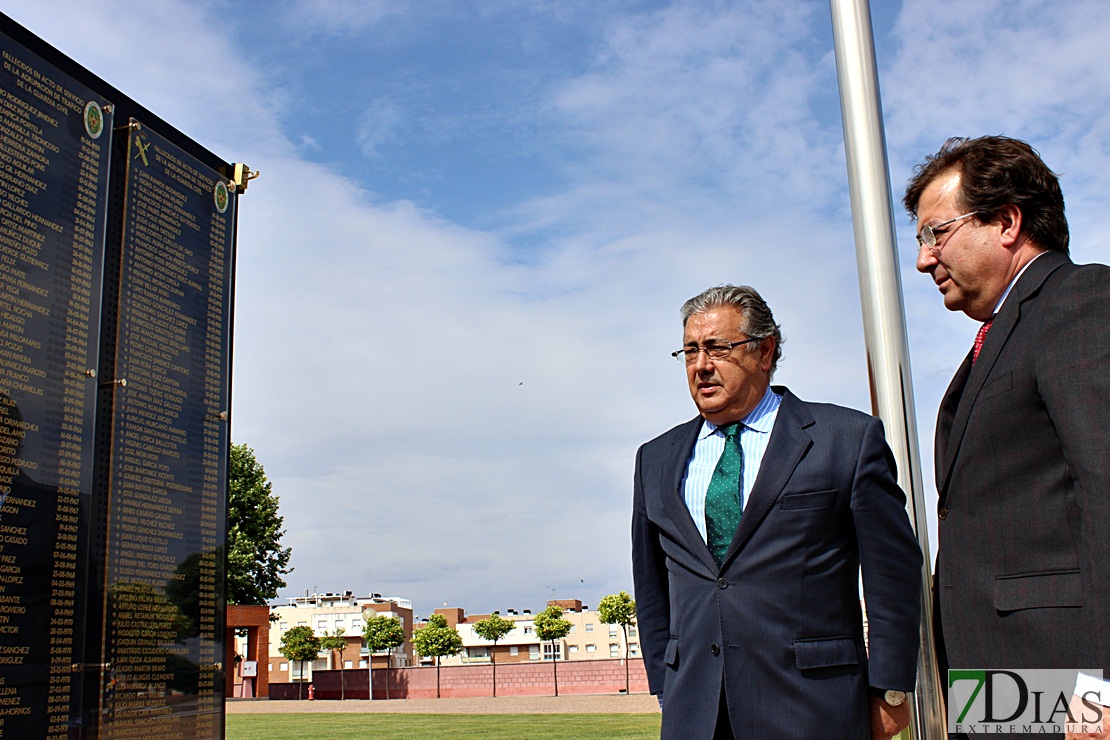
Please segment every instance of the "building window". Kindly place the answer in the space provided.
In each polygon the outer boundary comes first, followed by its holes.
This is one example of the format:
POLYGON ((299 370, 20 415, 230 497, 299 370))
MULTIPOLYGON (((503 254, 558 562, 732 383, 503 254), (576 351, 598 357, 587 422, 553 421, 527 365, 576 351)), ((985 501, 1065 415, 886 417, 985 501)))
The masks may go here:
POLYGON ((586 623, 585 626, 585 631, 588 632, 593 632, 594 630, 594 624, 592 623, 586 623))
POLYGON ((562 644, 557 642, 553 648, 551 642, 545 642, 543 645, 544 661, 559 660, 564 660, 562 652, 562 644))
POLYGON ((533 627, 524 627, 524 633, 525 635, 529 635, 533 634, 533 627))
POLYGON ((283 632, 287 630, 288 628, 288 623, 284 621, 281 621, 279 625, 280 630, 283 632))
POLYGON ((618 634, 618 626, 615 624, 609 624, 609 637, 616 637, 618 634))
POLYGON ((571 625, 569 631, 569 633, 575 633, 576 631, 576 625, 572 624, 571 625))
POLYGON ((592 653, 596 652, 596 645, 594 644, 587 644, 586 647, 586 652, 588 653, 592 653))
POLYGON ((289 664, 286 662, 281 662, 279 665, 279 670, 282 671, 288 671, 289 664))
POLYGON ((572 645, 568 646, 568 652, 571 653, 577 653, 578 651, 578 646, 576 645, 572 645))
POLYGON ((634 624, 629 627, 629 637, 634 638, 638 636, 637 628, 634 624))
POLYGON ((639 651, 638 647, 638 643, 630 643, 629 648, 629 653, 631 657, 638 657, 639 651))
POLYGON ((519 647, 517 646, 510 646, 509 651, 510 656, 515 656, 519 655, 519 647))
POLYGON ((619 644, 611 643, 609 647, 610 647, 610 658, 619 658, 619 644))
POLYGON ((539 646, 535 645, 529 645, 529 660, 539 660, 540 656, 539 650, 539 646))

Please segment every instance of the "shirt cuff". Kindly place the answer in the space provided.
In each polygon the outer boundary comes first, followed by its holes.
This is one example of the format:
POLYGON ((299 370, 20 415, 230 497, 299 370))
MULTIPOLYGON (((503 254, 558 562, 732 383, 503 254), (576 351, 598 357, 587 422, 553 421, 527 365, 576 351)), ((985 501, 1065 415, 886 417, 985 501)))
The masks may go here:
POLYGON ((1110 681, 1100 677, 1087 674, 1081 672, 1078 673, 1074 691, 1073 693, 1078 696, 1084 696, 1087 692, 1092 692, 1100 697, 1099 702, 1105 706, 1110 706, 1110 681))

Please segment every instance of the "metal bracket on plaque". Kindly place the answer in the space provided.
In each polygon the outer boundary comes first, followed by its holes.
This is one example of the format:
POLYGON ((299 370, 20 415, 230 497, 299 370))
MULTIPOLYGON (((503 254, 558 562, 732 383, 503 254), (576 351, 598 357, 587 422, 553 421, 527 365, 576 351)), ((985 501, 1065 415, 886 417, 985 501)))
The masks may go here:
POLYGON ((120 378, 114 380, 102 382, 98 384, 100 387, 104 388, 113 386, 124 387, 128 385, 126 378, 120 378))
POLYGON ((85 372, 85 376, 88 378, 95 378, 96 376, 96 370, 94 369, 87 369, 85 372))
POLYGON ((110 670, 112 666, 111 662, 107 662, 105 663, 73 663, 71 667, 72 672, 77 673, 86 670, 110 670))
POLYGON ((245 164, 236 162, 231 179, 235 186, 236 192, 241 194, 246 191, 249 181, 257 178, 261 175, 259 171, 253 171, 245 164))

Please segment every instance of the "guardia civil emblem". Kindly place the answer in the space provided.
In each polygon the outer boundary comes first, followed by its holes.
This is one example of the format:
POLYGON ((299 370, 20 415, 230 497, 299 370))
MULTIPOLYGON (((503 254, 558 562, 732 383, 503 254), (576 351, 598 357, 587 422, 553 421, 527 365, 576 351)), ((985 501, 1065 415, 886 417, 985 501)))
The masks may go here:
POLYGON ((215 205, 219 213, 223 214, 227 209, 230 198, 227 184, 221 180, 216 182, 214 189, 214 199, 215 205))
POLYGON ((83 118, 86 131, 90 138, 95 140, 102 134, 104 127, 104 113, 100 105, 95 101, 89 101, 85 106, 83 118))

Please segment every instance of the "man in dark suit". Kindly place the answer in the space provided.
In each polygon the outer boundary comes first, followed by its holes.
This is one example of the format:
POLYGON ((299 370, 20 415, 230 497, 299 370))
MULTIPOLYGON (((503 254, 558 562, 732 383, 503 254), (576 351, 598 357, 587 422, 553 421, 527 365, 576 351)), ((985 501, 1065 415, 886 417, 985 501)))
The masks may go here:
POLYGON ((770 310, 755 289, 720 285, 684 304, 684 347, 673 354, 685 364, 689 388, 700 415, 642 446, 637 454, 632 530, 633 560, 638 622, 651 693, 661 696, 663 737, 696 740, 715 738, 889 738, 910 721, 905 693, 915 685, 919 627, 921 553, 905 511, 905 497, 895 482, 895 466, 879 420, 847 408, 804 402, 769 381, 781 354, 782 336, 770 310), (869 656, 865 649, 858 587, 861 565, 869 624, 869 656))
MULTIPOLYGON (((942 400, 936 429, 935 468, 938 491, 939 549, 934 588, 939 657, 942 668, 1031 668, 1110 669, 1110 271, 1105 265, 1075 266, 1068 257, 1069 233, 1058 179, 1028 144, 999 135, 974 139, 953 138, 917 168, 902 202, 919 224, 917 269, 934 279, 948 308, 984 323, 942 400)), ((1102 683, 1102 704, 1110 704, 1107 684, 1102 683)))

